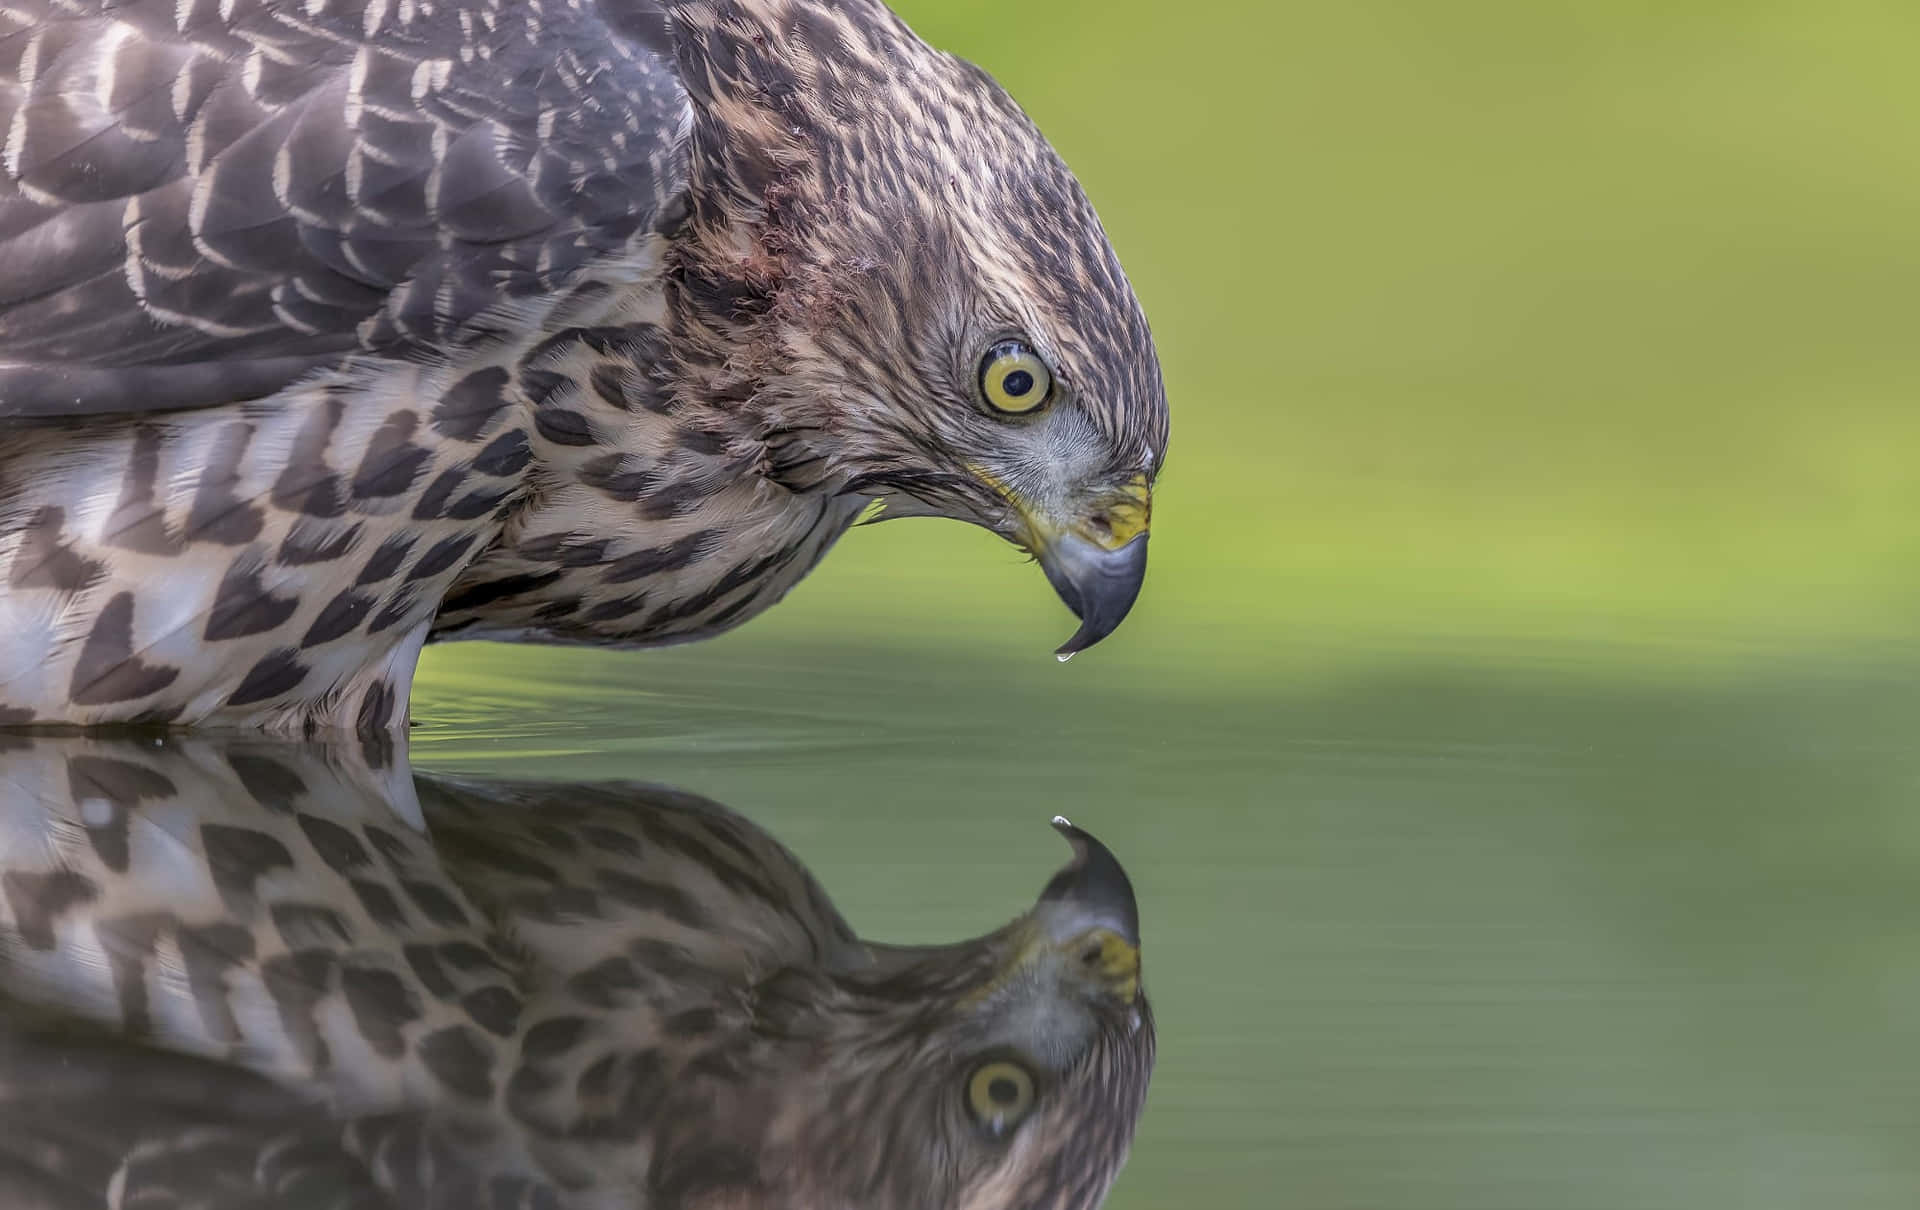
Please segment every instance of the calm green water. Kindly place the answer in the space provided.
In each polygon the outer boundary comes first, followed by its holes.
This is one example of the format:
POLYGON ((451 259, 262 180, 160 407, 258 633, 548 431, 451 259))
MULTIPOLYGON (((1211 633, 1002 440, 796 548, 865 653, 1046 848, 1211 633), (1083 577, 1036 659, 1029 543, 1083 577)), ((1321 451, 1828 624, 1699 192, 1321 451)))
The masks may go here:
POLYGON ((639 777, 684 785, 739 808, 797 851, 864 935, 913 942, 984 932, 1022 909, 1065 853, 1045 820, 1062 812, 1103 838, 1128 866, 1140 894, 1147 984, 1160 1023, 1161 1059, 1134 1156, 1109 1205, 1467 1210, 1911 1208, 1920 1194, 1920 811, 1920 651, 1889 649, 1751 658, 1741 671, 1634 671, 1607 649, 1516 650, 1505 664, 1435 650, 1357 657, 1271 683, 1214 677, 1211 690, 1090 654, 1062 669, 1043 656, 730 639, 701 648, 619 657, 464 645, 434 649, 415 709, 414 763, 425 769, 588 778, 639 777))

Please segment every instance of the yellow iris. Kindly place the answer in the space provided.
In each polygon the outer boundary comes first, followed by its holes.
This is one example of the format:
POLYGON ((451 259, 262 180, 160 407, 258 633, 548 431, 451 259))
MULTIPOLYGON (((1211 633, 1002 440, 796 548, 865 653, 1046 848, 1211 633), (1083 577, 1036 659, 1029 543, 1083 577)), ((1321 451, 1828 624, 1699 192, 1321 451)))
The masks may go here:
POLYGON ((1001 1060, 986 1063, 975 1069, 969 1079, 967 1090, 969 1108, 978 1121, 994 1136, 1002 1136, 1017 1126, 1032 1109, 1034 1101, 1034 1084, 1031 1075, 1017 1063, 1001 1060))
POLYGON ((1053 384, 1049 368, 1030 347, 1018 341, 1008 341, 994 346, 983 361, 981 371, 981 391, 988 404, 998 412, 1013 414, 1031 413, 1044 406, 1051 397, 1053 384))

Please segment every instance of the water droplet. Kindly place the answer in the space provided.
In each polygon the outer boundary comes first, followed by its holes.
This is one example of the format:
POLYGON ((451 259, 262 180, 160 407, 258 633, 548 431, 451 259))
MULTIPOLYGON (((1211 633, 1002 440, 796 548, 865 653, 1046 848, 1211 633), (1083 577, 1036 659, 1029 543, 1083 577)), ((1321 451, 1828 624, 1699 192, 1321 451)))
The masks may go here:
POLYGON ((1073 658, 1074 652, 1061 652, 1056 654, 1056 658, 1059 662, 1064 664, 1073 658))

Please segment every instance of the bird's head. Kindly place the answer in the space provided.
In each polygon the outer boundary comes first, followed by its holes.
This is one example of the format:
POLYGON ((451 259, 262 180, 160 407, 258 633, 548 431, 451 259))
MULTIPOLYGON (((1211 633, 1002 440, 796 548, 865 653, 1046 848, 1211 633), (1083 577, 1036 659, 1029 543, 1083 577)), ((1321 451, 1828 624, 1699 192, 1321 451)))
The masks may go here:
POLYGON ((859 965, 792 966, 760 982, 731 1031, 684 1069, 674 1103, 660 1118, 674 1123, 652 1151, 651 1187, 686 1203, 758 1210, 791 1205, 879 1208, 914 1206, 964 1210, 1095 1210, 1126 1158, 1145 1097, 1156 1048, 1152 1017, 1142 988, 1137 913, 1128 877, 1106 847, 1064 820, 1054 821, 1076 849, 1075 860, 1053 878, 1032 910, 992 934, 951 947, 865 947, 859 965))
POLYGON ((1032 552, 1082 624, 1061 655, 1098 642, 1124 619, 1143 581, 1152 487, 1167 446, 1167 404, 1147 320, 1090 201, 1032 121, 983 70, 927 47, 877 0, 689 0, 669 4, 680 71, 695 105, 693 202, 678 240, 670 294, 708 367, 690 393, 737 403, 754 420, 770 476, 791 486, 880 498, 885 516, 940 515, 979 524, 1032 552))

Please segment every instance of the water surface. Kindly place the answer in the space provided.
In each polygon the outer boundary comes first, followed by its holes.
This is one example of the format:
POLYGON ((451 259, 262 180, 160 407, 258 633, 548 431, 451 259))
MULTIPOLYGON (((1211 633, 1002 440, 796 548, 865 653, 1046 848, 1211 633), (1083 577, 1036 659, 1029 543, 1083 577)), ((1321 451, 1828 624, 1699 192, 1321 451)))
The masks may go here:
POLYGON ((717 797, 768 829, 813 869, 863 936, 923 942, 979 933, 1020 911, 1060 855, 1045 820, 1059 812, 1100 835, 1127 865, 1140 894, 1146 981, 1160 1026, 1160 1063, 1135 1151, 1108 1205, 1463 1210, 1910 1208, 1920 1196, 1920 845, 1919 662, 1900 649, 1765 656, 1710 672, 1694 662, 1618 661, 1596 648, 1513 649, 1503 662, 1438 649, 1271 675, 1157 676, 1137 666, 943 654, 939 649, 800 642, 789 637, 621 657, 459 645, 434 650, 415 709, 414 762, 425 770, 664 781, 717 797))

